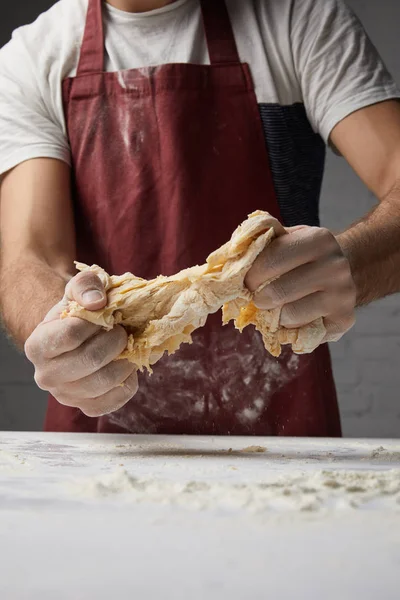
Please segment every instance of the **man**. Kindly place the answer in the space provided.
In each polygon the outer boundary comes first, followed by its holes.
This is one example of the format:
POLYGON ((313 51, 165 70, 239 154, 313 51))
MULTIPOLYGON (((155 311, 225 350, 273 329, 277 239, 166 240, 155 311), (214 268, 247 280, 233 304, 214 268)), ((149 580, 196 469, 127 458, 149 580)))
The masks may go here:
POLYGON ((224 434, 340 436, 340 424, 327 344, 322 345, 312 355, 297 357, 287 350, 277 361, 266 355, 257 332, 237 333, 213 320, 194 337, 194 344, 157 363, 153 377, 137 376, 134 364, 114 360, 126 346, 127 334, 120 326, 107 333, 80 319, 59 320, 65 302, 72 298, 91 311, 104 307, 107 300, 100 281, 90 273, 74 276, 73 259, 99 264, 114 275, 129 271, 146 278, 169 274, 204 261, 208 253, 227 241, 235 227, 253 210, 265 209, 283 222, 288 232, 259 256, 245 281, 252 292, 274 277, 275 281, 255 296, 260 308, 282 307, 281 324, 295 328, 323 317, 328 341, 337 340, 353 325, 355 307, 400 290, 400 123, 399 92, 357 20, 341 0, 110 0, 62 0, 30 26, 18 30, 0 54, 0 142, 2 263, 0 268, 3 322, 34 364, 37 384, 52 393, 45 427, 52 430, 224 434), (343 155, 380 202, 374 211, 338 237, 318 226, 318 205, 326 142, 343 155))

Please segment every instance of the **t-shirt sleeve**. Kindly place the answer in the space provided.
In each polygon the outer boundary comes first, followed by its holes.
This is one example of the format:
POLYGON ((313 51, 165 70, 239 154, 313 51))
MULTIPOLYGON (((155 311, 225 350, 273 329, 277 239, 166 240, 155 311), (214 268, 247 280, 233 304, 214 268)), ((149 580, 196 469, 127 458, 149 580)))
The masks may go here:
POLYGON ((386 100, 400 98, 400 91, 357 17, 342 0, 293 0, 291 28, 291 39, 294 63, 308 117, 314 129, 327 143, 334 127, 347 116, 360 109, 386 100))
POLYGON ((70 154, 68 141, 62 127, 52 112, 50 98, 44 98, 38 67, 31 59, 25 47, 17 35, 12 40, 0 50, 0 176, 22 162, 30 159, 44 157, 58 159, 70 164, 70 154))

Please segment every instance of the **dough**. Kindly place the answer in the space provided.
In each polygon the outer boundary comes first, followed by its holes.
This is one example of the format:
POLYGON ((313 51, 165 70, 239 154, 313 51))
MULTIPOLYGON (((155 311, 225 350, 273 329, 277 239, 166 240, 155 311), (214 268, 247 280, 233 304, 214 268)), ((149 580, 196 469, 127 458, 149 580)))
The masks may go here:
POLYGON ((108 296, 107 306, 103 310, 92 312, 86 310, 74 301, 69 303, 61 318, 78 317, 99 325, 108 330, 119 324, 123 325, 129 333, 128 346, 119 358, 129 360, 141 370, 145 368, 151 372, 151 368, 165 353, 174 354, 182 343, 191 343, 191 333, 206 323, 208 315, 223 309, 223 325, 233 320, 236 328, 241 331, 252 323, 262 335, 265 347, 275 357, 280 356, 282 344, 290 344, 294 352, 300 354, 312 352, 322 341, 326 333, 322 319, 300 329, 290 330, 280 326, 280 310, 259 310, 252 301, 252 295, 244 285, 244 279, 256 258, 271 242, 277 236, 285 234, 285 230, 278 221, 266 212, 256 211, 234 231, 230 241, 211 254, 204 265, 192 267, 170 277, 161 276, 149 281, 127 273, 121 276, 111 276, 97 265, 89 266, 77 262, 78 271, 89 270, 97 274, 103 282, 108 296))

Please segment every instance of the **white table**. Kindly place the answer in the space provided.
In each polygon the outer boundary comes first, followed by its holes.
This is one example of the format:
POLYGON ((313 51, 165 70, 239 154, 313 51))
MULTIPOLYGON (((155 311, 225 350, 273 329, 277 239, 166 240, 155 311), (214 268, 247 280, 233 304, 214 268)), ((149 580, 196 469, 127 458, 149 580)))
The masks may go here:
POLYGON ((153 598, 181 600, 248 599, 398 600, 400 596, 400 441, 260 438, 208 438, 0 433, 0 599, 5 600, 139 600, 153 598), (265 453, 241 452, 250 445, 265 447, 265 453))

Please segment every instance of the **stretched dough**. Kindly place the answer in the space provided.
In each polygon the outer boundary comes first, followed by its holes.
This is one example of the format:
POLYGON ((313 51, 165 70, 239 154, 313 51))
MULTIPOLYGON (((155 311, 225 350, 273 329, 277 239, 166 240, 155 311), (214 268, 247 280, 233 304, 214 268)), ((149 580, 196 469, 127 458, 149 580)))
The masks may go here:
POLYGON ((223 325, 233 320, 236 328, 241 331, 252 323, 262 335, 265 347, 275 358, 281 354, 281 345, 290 344, 296 354, 310 353, 321 343, 326 333, 322 319, 302 328, 289 330, 279 325, 281 309, 270 310, 259 310, 252 301, 253 297, 244 284, 244 278, 257 257, 271 242, 276 236, 283 235, 285 231, 279 222, 266 212, 255 211, 235 230, 229 242, 211 254, 204 265, 192 267, 170 277, 161 276, 149 281, 127 273, 121 276, 110 276, 97 265, 89 266, 77 262, 78 271, 93 271, 100 277, 106 289, 108 298, 107 306, 100 311, 90 312, 81 307, 78 303, 71 301, 61 317, 78 317, 99 325, 108 330, 117 324, 123 325, 129 333, 128 345, 119 358, 129 360, 141 370, 145 368, 151 372, 151 368, 165 353, 172 354, 184 343, 191 343, 193 331, 205 325, 208 315, 223 309, 223 325))

